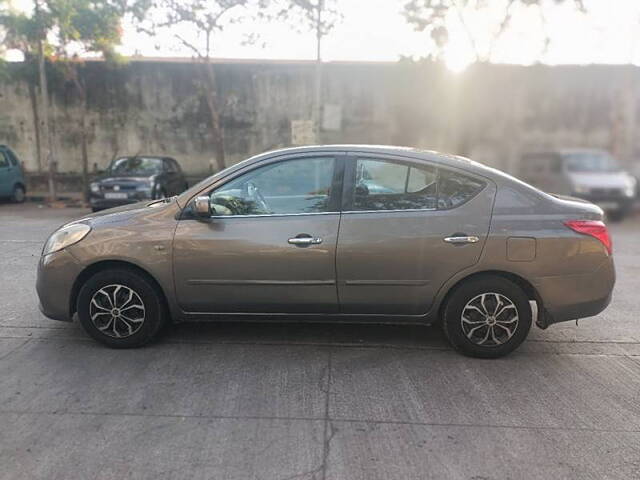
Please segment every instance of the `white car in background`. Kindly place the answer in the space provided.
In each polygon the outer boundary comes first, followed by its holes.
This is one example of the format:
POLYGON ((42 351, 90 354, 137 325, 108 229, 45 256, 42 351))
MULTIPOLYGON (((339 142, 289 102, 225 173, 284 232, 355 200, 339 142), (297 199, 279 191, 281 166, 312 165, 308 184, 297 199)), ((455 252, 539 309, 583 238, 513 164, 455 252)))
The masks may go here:
POLYGON ((621 168, 615 158, 605 151, 592 149, 563 149, 551 151, 523 154, 519 175, 524 181, 548 193, 582 198, 598 205, 615 221, 621 220, 630 213, 636 200, 637 182, 635 177, 621 168))

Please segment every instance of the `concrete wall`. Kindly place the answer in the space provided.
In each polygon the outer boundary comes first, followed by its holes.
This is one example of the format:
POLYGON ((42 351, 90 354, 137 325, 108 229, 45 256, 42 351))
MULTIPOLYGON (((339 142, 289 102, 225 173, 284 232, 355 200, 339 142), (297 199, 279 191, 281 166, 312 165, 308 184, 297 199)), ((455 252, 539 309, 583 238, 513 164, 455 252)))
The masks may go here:
MULTIPOLYGON (((640 144, 634 137, 638 105, 636 92, 640 69, 632 67, 602 66, 521 67, 517 66, 476 65, 462 74, 453 74, 434 64, 420 65, 401 63, 329 63, 324 67, 324 127, 317 143, 364 143, 410 145, 464 154, 493 166, 514 171, 523 150, 575 146, 600 147, 615 151, 625 163, 632 163, 640 153, 640 144)), ((143 153, 174 155, 190 175, 207 175, 214 167, 208 114, 198 86, 197 63, 133 61, 124 66, 111 69, 101 62, 88 62, 82 72, 88 84, 89 163, 103 167, 116 155, 143 153)), ((292 141, 292 122, 311 119, 313 98, 313 64, 301 62, 232 62, 216 64, 228 165, 265 150, 288 146, 292 141)), ((6 79, 0 83, 0 142, 12 145, 31 172, 38 169, 33 111, 26 83, 6 79)), ((54 140, 54 153, 60 173, 81 171, 78 103, 72 87, 52 73, 51 78, 51 112, 54 140)))

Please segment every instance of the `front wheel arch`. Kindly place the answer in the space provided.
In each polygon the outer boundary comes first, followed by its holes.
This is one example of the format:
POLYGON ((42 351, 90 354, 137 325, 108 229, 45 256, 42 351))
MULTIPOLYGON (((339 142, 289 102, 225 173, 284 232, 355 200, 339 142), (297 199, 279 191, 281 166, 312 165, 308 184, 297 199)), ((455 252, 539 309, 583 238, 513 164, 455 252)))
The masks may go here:
POLYGON ((129 262, 118 260, 105 260, 97 262, 86 267, 78 276, 74 282, 70 298, 69 312, 71 318, 77 311, 77 304, 79 292, 88 279, 97 273, 107 269, 118 268, 131 270, 143 276, 153 285, 160 297, 167 312, 170 312, 166 295, 163 289, 157 280, 146 270, 139 266, 129 262))

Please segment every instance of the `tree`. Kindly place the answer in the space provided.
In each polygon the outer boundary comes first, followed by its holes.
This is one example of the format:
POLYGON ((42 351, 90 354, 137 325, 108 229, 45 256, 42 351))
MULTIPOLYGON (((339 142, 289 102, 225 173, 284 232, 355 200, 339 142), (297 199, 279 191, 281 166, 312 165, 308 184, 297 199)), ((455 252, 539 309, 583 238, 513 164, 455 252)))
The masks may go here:
POLYGON ((98 53, 108 60, 116 60, 115 46, 119 44, 122 32, 121 23, 125 15, 131 14, 138 18, 142 17, 148 5, 147 0, 34 0, 32 12, 25 13, 6 10, 0 18, 0 22, 10 43, 10 48, 18 48, 23 54, 27 63, 37 58, 41 102, 41 112, 44 142, 49 173, 49 195, 51 200, 55 200, 55 164, 52 154, 48 109, 49 102, 47 74, 46 66, 47 62, 62 73, 65 79, 74 85, 80 106, 79 133, 81 144, 83 183, 87 184, 88 168, 86 113, 86 86, 82 77, 79 73, 79 68, 82 64, 82 55, 98 53))
POLYGON ((80 73, 83 55, 99 53, 108 63, 114 63, 120 59, 114 48, 120 44, 122 32, 121 24, 126 14, 142 19, 148 6, 147 0, 43 0, 54 28, 50 36, 54 63, 63 74, 65 79, 74 86, 80 108, 80 119, 78 127, 81 149, 83 185, 87 196, 88 174, 88 134, 86 122, 87 106, 87 91, 85 78, 80 73))
POLYGON ((302 25, 306 30, 314 32, 316 41, 316 55, 314 90, 313 119, 315 131, 317 140, 320 128, 321 107, 322 101, 322 62, 321 51, 323 38, 327 35, 342 18, 337 8, 335 0, 285 0, 285 7, 280 11, 279 16, 287 20, 302 20, 302 25))
POLYGON ((264 14, 269 4, 269 0, 155 0, 148 18, 138 25, 139 30, 152 35, 156 35, 167 32, 184 48, 190 51, 201 64, 201 92, 206 102, 210 117, 211 133, 215 150, 215 157, 218 170, 225 169, 225 150, 217 88, 216 76, 212 63, 212 55, 216 45, 215 41, 221 36, 227 26, 245 21, 264 14))
POLYGON ((8 78, 26 82, 28 88, 34 123, 37 164, 40 173, 45 162, 43 158, 41 143, 40 120, 40 111, 36 91, 38 80, 38 58, 40 29, 34 15, 30 16, 24 13, 12 10, 7 2, 0 2, 0 25, 2 29, 2 46, 5 54, 7 50, 16 50, 22 53, 24 60, 21 65, 13 66, 10 71, 6 70, 3 76, 8 78))
MULTIPOLYGON (((425 32, 429 34, 433 43, 433 56, 437 58, 441 55, 450 38, 452 22, 457 22, 467 38, 475 57, 475 61, 490 61, 495 47, 509 27, 517 7, 537 7, 541 20, 545 24, 545 6, 550 3, 556 4, 571 3, 580 11, 586 11, 582 0, 504 0, 500 1, 468 0, 410 0, 405 4, 403 13, 408 23, 412 25, 416 30, 425 32), (482 34, 489 36, 489 41, 484 45, 480 45, 478 32, 473 30, 469 24, 469 18, 478 13, 495 14, 483 17, 482 34), (492 18, 492 24, 488 25, 486 18, 492 18)), ((543 40, 544 46, 543 53, 548 45, 550 39, 545 34, 543 40)))

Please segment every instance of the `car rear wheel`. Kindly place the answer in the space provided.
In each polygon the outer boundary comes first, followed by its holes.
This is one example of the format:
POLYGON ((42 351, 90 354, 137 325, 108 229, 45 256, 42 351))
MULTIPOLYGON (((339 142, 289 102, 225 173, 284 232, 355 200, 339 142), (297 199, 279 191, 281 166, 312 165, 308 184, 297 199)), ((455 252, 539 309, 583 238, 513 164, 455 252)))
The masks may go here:
POLYGON ((455 349, 468 356, 484 358, 497 358, 512 352, 525 340, 531 327, 532 313, 528 298, 519 286, 507 279, 491 275, 483 275, 467 281, 456 287, 448 299, 443 312, 442 326, 446 337, 455 349))
POLYGON ((24 194, 26 193, 24 187, 20 185, 16 185, 13 190, 12 194, 12 198, 11 198, 14 203, 23 203, 25 200, 26 195, 24 194))
POLYGON ((156 337, 167 320, 168 316, 162 297, 156 286, 145 276, 133 270, 118 268, 103 270, 90 277, 81 289, 78 296, 77 309, 80 322, 87 333, 96 340, 110 347, 117 348, 130 348, 142 346, 156 337))

